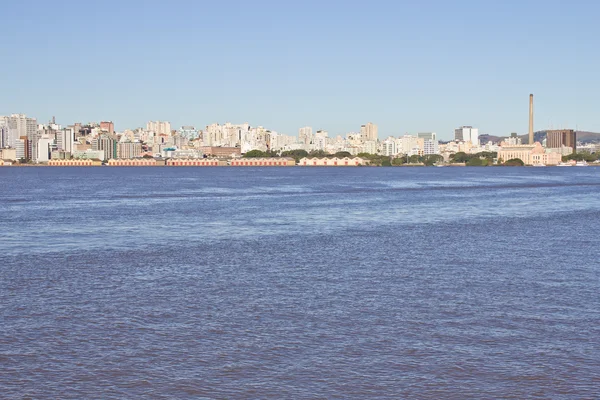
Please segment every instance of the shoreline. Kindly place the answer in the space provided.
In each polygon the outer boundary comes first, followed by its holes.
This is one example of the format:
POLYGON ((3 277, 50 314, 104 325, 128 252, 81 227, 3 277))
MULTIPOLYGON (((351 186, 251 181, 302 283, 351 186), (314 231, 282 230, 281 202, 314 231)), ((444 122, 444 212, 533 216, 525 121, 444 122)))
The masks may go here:
MULTIPOLYGON (((26 168, 30 167, 37 168, 98 168, 102 167, 113 168, 215 168, 222 167, 238 169, 251 168, 286 168, 295 167, 308 169, 311 168, 401 168, 458 168, 462 167, 479 168, 497 167, 518 168, 552 168, 559 167, 563 168, 565 166, 551 165, 538 166, 534 165, 512 166, 499 165, 477 166, 468 166, 464 164, 428 165, 419 165, 415 164, 409 165, 394 165, 390 166, 372 165, 319 165, 315 166, 293 165, 223 165, 58 165, 36 164, 12 164, 10 165, 0 165, 0 168, 26 168)), ((600 163, 596 164, 589 164, 585 167, 599 167, 600 163)), ((579 168, 574 165, 570 167, 579 168)))

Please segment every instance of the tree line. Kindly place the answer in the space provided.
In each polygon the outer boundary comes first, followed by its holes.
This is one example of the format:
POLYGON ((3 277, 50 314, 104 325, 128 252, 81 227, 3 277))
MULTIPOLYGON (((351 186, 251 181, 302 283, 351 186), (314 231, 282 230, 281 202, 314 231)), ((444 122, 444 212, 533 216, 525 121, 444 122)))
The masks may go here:
POLYGON ((345 151, 341 151, 333 154, 331 154, 322 150, 316 150, 309 152, 305 150, 294 150, 284 151, 280 153, 275 151, 271 151, 251 150, 243 155, 243 157, 248 158, 258 158, 281 157, 287 157, 294 158, 296 162, 305 157, 314 157, 325 158, 323 157, 331 158, 335 157, 340 158, 348 157, 352 158, 351 153, 345 151))
MULTIPOLYGON (((381 166, 396 166, 422 164, 426 166, 434 165, 445 161, 441 155, 427 155, 423 156, 415 155, 410 156, 406 155, 389 156, 367 153, 360 153, 356 156, 370 161, 370 165, 381 166)), ((276 151, 271 151, 251 150, 242 156, 248 158, 291 157, 297 162, 304 157, 333 158, 333 157, 342 158, 346 157, 353 158, 352 154, 346 151, 337 152, 333 154, 320 150, 309 151, 303 150, 294 150, 284 151, 280 153, 276 151)), ((485 151, 474 154, 470 154, 463 152, 458 152, 450 156, 449 163, 463 163, 468 166, 489 166, 494 165, 494 161, 497 157, 497 152, 489 152, 485 151)), ((574 153, 562 157, 563 163, 570 160, 592 162, 596 161, 600 159, 600 153, 574 153)), ((525 165, 521 159, 513 159, 502 162, 502 165, 513 166, 525 165)))

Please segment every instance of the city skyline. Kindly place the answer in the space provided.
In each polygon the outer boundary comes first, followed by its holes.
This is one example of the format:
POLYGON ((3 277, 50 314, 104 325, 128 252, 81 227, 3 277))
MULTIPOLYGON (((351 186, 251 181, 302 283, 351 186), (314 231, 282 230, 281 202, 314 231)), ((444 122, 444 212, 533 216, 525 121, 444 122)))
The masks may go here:
MULTIPOLYGON (((189 124, 176 125, 167 120, 151 120, 132 126, 121 127, 118 122, 110 119, 61 121, 55 114, 46 121, 28 113, 15 112, 0 113, 0 116, 22 115, 37 121, 37 125, 44 126, 55 124, 63 126, 71 126, 76 123, 82 126, 97 125, 101 127, 105 124, 109 133, 120 133, 142 129, 153 130, 160 134, 167 134, 167 132, 176 132, 186 128, 193 128, 200 132, 215 125, 224 126, 229 123, 236 126, 245 125, 255 128, 264 127, 266 131, 275 132, 281 135, 294 136, 301 139, 304 129, 308 129, 315 134, 319 132, 325 132, 331 139, 339 136, 344 137, 353 134, 364 135, 363 129, 371 124, 375 125, 375 133, 370 136, 371 140, 377 140, 382 141, 389 137, 397 137, 405 135, 417 135, 426 132, 435 132, 425 129, 419 129, 415 131, 404 131, 400 129, 387 133, 379 133, 379 125, 371 122, 361 124, 346 132, 332 132, 325 128, 306 125, 298 127, 295 132, 284 132, 272 127, 259 123, 242 122, 238 121, 234 122, 230 120, 214 122, 207 124, 189 124), (150 129, 152 123, 161 125, 167 128, 157 129, 150 129)), ((449 132, 436 132, 437 140, 446 141, 452 141, 457 139, 456 134, 457 127, 453 127, 449 132)), ((540 132, 557 129, 561 130, 573 128, 567 125, 551 126, 542 126, 536 125, 535 132, 540 132)), ((515 130, 492 136, 509 138, 515 131, 519 135, 526 135, 527 131, 515 130)), ((479 127, 475 127, 478 132, 478 136, 490 134, 479 127)), ((461 128, 473 126, 471 125, 460 125, 461 128)), ((576 131, 590 131, 580 128, 576 131)))
POLYGON ((452 3, 432 0, 427 7, 413 2, 372 2, 368 6, 335 2, 284 4, 268 1, 249 4, 235 1, 227 4, 181 1, 169 4, 109 1, 97 4, 63 1, 30 5, 15 2, 5 5, 4 35, 12 38, 5 50, 12 62, 2 63, 3 92, 11 94, 0 99, 0 114, 25 113, 46 122, 55 114, 63 121, 115 121, 117 130, 136 127, 157 117, 176 126, 245 121, 272 127, 289 136, 305 125, 329 131, 331 136, 350 132, 365 121, 378 121, 380 139, 409 132, 436 131, 441 140, 450 140, 456 126, 470 125, 479 127, 481 133, 502 136, 512 132, 527 133, 526 93, 536 93, 536 126, 542 128, 572 128, 600 132, 600 121, 594 118, 599 103, 594 94, 600 89, 596 76, 595 38, 600 32, 593 18, 600 10, 600 5, 592 2, 514 1, 488 4, 465 0, 452 3), (231 27, 224 28, 223 21, 232 21, 231 27))

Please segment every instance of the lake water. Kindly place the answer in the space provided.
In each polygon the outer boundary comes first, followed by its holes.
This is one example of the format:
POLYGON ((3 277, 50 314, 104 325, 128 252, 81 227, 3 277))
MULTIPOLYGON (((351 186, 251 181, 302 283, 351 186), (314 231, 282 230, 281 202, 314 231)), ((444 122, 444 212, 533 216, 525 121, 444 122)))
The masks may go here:
POLYGON ((0 168, 0 398, 158 398, 223 399, 544 398, 600 398, 600 168, 103 168, 0 168))

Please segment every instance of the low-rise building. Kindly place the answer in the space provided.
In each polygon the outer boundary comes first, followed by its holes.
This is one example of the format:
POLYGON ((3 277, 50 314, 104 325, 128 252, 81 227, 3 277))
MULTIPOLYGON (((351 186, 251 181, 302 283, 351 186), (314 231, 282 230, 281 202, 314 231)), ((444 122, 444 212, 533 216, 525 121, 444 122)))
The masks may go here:
POLYGON ((14 148, 3 148, 5 149, 0 149, 0 159, 7 160, 17 160, 17 150, 14 148))
POLYGON ((499 162, 505 162, 512 159, 520 159, 526 165, 556 165, 560 163, 562 159, 562 155, 558 152, 551 152, 544 149, 540 143, 536 142, 532 145, 508 145, 503 142, 500 146, 500 150, 498 152, 498 158, 499 162))
POLYGON ((91 166, 101 166, 103 161, 96 159, 52 159, 48 161, 48 166, 72 167, 91 166))
POLYGON ((234 159, 230 161, 230 166, 295 166, 296 164, 294 158, 281 157, 279 158, 252 158, 234 159))
POLYGON ((153 158, 138 158, 136 159, 112 159, 108 160, 107 165, 110 166, 132 166, 136 167, 143 166, 157 166, 157 161, 153 158))
POLYGON ((52 160, 59 159, 69 159, 71 158, 71 154, 68 152, 61 150, 53 150, 51 153, 51 158, 52 160))
POLYGON ((241 148, 237 147, 218 147, 204 146, 199 148, 205 155, 213 157, 222 158, 226 158, 237 157, 241 156, 241 148))
POLYGON ((180 149, 166 148, 161 151, 162 157, 166 158, 189 159, 198 159, 203 158, 204 154, 200 150, 194 149, 180 149))
POLYGON ((103 150, 97 150, 87 149, 85 150, 74 150, 71 155, 73 159, 95 159, 104 160, 105 154, 103 150))
POLYGON ((167 159, 166 162, 166 166, 226 166, 228 162, 224 160, 210 159, 167 159))
POLYGON ((368 165, 369 163, 368 161, 358 157, 351 158, 347 157, 341 158, 333 157, 335 158, 309 158, 305 157, 300 160, 298 165, 303 166, 357 166, 368 165))

